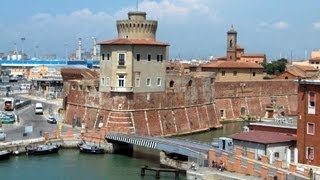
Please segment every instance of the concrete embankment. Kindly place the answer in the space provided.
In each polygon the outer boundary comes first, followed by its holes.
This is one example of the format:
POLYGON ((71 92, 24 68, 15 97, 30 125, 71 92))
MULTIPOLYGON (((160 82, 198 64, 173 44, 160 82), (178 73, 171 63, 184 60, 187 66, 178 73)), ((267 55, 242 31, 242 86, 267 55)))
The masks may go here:
MULTIPOLYGON (((20 154, 24 154, 26 151, 26 147, 29 146, 34 146, 42 144, 50 143, 60 145, 62 146, 60 147, 64 149, 77 148, 77 144, 81 141, 81 138, 77 137, 69 138, 63 138, 51 139, 47 140, 43 137, 39 138, 14 141, 10 142, 0 143, 0 150, 9 150, 14 152, 18 152, 20 154)), ((99 143, 92 141, 85 141, 89 144, 99 145, 101 147, 107 152, 105 153, 110 153, 114 152, 114 148, 113 144, 105 142, 101 142, 99 143)))

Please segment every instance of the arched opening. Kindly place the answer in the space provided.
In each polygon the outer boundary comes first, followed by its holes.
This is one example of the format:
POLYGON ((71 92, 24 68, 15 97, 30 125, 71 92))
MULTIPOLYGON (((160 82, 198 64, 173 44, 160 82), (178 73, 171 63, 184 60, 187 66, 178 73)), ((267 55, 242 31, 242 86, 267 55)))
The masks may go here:
POLYGON ((191 87, 192 85, 192 80, 189 80, 188 85, 188 87, 191 87))
POLYGON ((169 86, 172 87, 174 86, 174 81, 170 81, 169 86))

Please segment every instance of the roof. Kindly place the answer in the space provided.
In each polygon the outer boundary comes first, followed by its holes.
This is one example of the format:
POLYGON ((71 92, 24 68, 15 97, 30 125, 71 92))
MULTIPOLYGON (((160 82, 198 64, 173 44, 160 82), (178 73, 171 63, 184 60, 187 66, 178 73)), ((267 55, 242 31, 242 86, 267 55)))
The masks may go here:
POLYGON ((305 74, 300 72, 293 69, 289 70, 288 70, 283 73, 285 73, 286 72, 294 76, 299 77, 304 77, 305 78, 306 77, 305 74))
POLYGON ((169 44, 164 42, 161 42, 150 39, 131 39, 119 38, 121 39, 116 39, 105 41, 99 43, 97 44, 104 45, 146 45, 163 46, 169 46, 169 44))
POLYGON ((311 66, 301 65, 293 65, 300 69, 304 71, 318 71, 315 67, 311 66))
POLYGON ((90 69, 80 69, 68 68, 64 68, 66 69, 61 69, 61 73, 64 79, 95 79, 99 77, 99 76, 98 72, 94 71, 90 69))
POLYGON ((242 132, 238 133, 228 136, 230 138, 237 140, 245 141, 263 144, 270 144, 287 142, 296 141, 297 139, 297 137, 290 134, 281 133, 265 131, 253 131, 255 130, 247 132, 242 132))
POLYGON ((244 69, 248 68, 257 69, 263 69, 263 68, 260 64, 248 62, 234 61, 214 60, 216 61, 211 61, 210 63, 202 65, 201 67, 214 68, 221 68, 244 69))
POLYGON ((258 54, 243 54, 242 57, 263 57, 264 59, 265 55, 266 54, 260 53, 256 53, 258 54))
POLYGON ((320 61, 320 57, 314 57, 316 58, 311 58, 310 61, 320 61))

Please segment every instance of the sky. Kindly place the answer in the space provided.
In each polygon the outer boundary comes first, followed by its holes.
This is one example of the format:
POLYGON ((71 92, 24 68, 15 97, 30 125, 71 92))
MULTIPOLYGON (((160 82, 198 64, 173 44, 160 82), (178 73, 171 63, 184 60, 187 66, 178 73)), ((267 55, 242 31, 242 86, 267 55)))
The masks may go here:
POLYGON ((301 1, 296 0, 187 0, 66 0, 1 0, 0 21, 0 52, 7 52, 14 49, 16 44, 19 50, 24 50, 29 56, 51 54, 56 54, 60 59, 77 48, 78 38, 82 38, 85 50, 90 50, 92 46, 92 37, 96 38, 98 42, 117 38, 116 20, 127 19, 128 11, 135 11, 138 3, 138 10, 147 12, 147 19, 158 21, 157 40, 170 43, 170 59, 176 58, 185 59, 202 59, 210 56, 217 57, 224 56, 226 51, 226 33, 232 25, 238 33, 238 44, 245 49, 245 53, 265 53, 268 60, 275 60, 281 58, 300 60, 310 56, 312 50, 320 49, 320 15, 319 11, 320 1, 316 0, 301 1))

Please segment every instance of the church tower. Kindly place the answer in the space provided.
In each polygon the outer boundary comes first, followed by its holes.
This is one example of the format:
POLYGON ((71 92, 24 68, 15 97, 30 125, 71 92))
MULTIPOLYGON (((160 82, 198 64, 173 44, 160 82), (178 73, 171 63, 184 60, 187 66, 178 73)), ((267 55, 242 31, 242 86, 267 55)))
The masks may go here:
POLYGON ((237 45, 237 33, 234 29, 232 25, 231 28, 227 33, 227 60, 230 61, 236 61, 237 59, 237 53, 236 55, 237 51, 236 52, 237 45))

